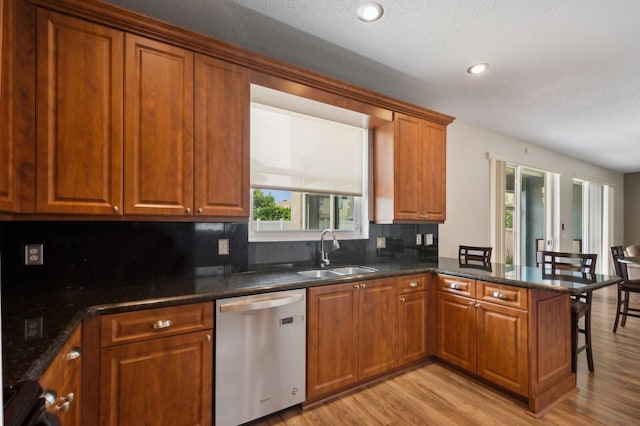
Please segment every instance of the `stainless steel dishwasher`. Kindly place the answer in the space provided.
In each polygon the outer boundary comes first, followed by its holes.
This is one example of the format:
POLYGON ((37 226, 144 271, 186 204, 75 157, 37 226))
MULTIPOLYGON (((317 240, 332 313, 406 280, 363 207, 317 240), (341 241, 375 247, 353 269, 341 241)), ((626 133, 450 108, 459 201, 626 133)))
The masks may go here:
POLYGON ((306 312, 306 290, 293 290, 216 300, 215 420, 215 426, 235 426, 264 416, 304 401, 305 396, 306 312))

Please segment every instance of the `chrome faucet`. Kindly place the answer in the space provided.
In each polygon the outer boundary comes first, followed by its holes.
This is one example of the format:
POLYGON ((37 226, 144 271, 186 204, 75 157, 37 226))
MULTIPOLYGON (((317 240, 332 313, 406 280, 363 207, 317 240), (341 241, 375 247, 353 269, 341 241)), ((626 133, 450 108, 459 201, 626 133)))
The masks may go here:
POLYGON ((321 250, 320 254, 321 254, 320 266, 323 267, 330 265, 329 252, 324 250, 324 238, 327 233, 331 234, 333 238, 333 246, 335 249, 339 249, 340 245, 335 235, 333 229, 328 228, 323 230, 321 234, 320 240, 321 250))

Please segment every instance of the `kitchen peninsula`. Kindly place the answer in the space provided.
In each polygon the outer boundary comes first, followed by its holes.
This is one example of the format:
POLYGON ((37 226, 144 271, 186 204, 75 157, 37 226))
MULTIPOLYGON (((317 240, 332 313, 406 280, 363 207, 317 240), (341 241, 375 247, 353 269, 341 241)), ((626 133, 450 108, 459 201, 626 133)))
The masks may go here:
MULTIPOLYGON (((441 324, 440 315, 450 311, 445 302, 452 296, 465 297, 472 301, 468 306, 478 307, 498 305, 504 299, 510 302, 515 291, 527 303, 516 306, 516 310, 526 312, 524 330, 524 360, 518 361, 516 374, 526 374, 524 389, 514 391, 505 383, 490 378, 486 380, 527 401, 531 413, 541 415, 556 401, 576 388, 575 374, 571 373, 570 338, 570 295, 590 291, 616 283, 618 277, 572 273, 562 276, 548 276, 539 268, 494 264, 484 267, 461 265, 457 259, 439 258, 437 263, 407 262, 370 262, 365 265, 378 271, 373 273, 324 279, 307 278, 292 270, 261 271, 108 288, 67 290, 26 297, 15 296, 3 297, 3 369, 5 384, 24 379, 38 379, 78 325, 85 322, 84 337, 93 332, 86 325, 107 314, 118 313, 207 302, 220 298, 299 288, 311 288, 422 274, 428 277, 427 293, 430 321, 427 326, 428 353, 455 365, 443 350, 442 338, 451 324, 441 324), (43 317, 44 339, 25 341, 23 331, 25 318, 43 317)), ((461 368, 475 376, 484 377, 482 373, 461 368)), ((84 356, 89 358, 91 349, 84 347, 84 356)))

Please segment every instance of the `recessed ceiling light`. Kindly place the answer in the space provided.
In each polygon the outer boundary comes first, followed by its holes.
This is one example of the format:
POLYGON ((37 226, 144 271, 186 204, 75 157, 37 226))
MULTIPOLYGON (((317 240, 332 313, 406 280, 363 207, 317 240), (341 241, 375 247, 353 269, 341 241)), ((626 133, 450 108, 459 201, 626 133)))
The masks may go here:
POLYGON ((479 63, 471 66, 467 69, 467 73, 474 75, 475 74, 479 74, 485 72, 489 66, 489 64, 487 63, 479 63))
POLYGON ((382 16, 384 12, 382 5, 377 3, 371 2, 363 4, 359 7, 357 11, 357 15, 359 19, 365 22, 373 22, 379 20, 382 16))

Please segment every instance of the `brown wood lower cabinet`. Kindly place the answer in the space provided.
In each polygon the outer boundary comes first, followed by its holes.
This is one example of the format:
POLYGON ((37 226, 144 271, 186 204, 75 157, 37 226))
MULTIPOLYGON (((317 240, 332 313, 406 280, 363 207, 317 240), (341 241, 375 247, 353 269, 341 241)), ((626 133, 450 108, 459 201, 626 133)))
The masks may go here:
POLYGON ((570 314, 569 295, 541 290, 521 288, 443 275, 438 275, 438 343, 437 356, 447 362, 512 392, 528 399, 530 412, 540 414, 554 402, 575 388, 575 374, 571 373, 570 314))
POLYGON ((323 397, 391 371, 403 365, 426 358, 427 354, 427 298, 425 274, 406 277, 369 280, 355 283, 322 286, 310 288, 308 293, 307 366, 307 404, 323 397))
POLYGON ((98 408, 98 419, 86 424, 117 426, 146 424, 174 426, 210 425, 212 421, 213 351, 213 303, 203 303, 114 314, 102 316, 94 330, 101 335, 91 340, 100 343, 98 367, 99 375, 98 400, 92 402, 98 408))
POLYGON ((107 348, 101 352, 101 375, 100 424, 121 426, 142 424, 165 425, 211 425, 213 347, 211 331, 203 331, 107 348))
POLYGON ((399 278, 399 351, 399 364, 403 365, 426 358, 428 354, 427 348, 428 320, 427 312, 428 306, 428 301, 426 287, 427 279, 426 275, 419 275, 399 278))
POLYGON ((380 279, 353 283, 323 286, 310 288, 308 293, 307 366, 307 401, 311 401, 320 397, 345 388, 362 380, 385 372, 398 365, 398 316, 396 279, 380 279))
POLYGON ((483 286, 489 284, 468 280, 440 277, 438 313, 439 345, 438 354, 440 358, 522 396, 528 396, 528 364, 527 311, 499 304, 506 304, 515 299, 527 301, 527 289, 516 289, 517 297, 502 292, 498 285, 494 290, 496 303, 490 303, 482 300, 483 286), (470 297, 451 294, 458 291, 477 297, 470 297))
POLYGON ((80 426, 84 424, 81 420, 81 404, 83 399, 81 390, 82 360, 82 325, 76 329, 39 380, 46 396, 51 397, 47 411, 57 415, 64 426, 80 426))

